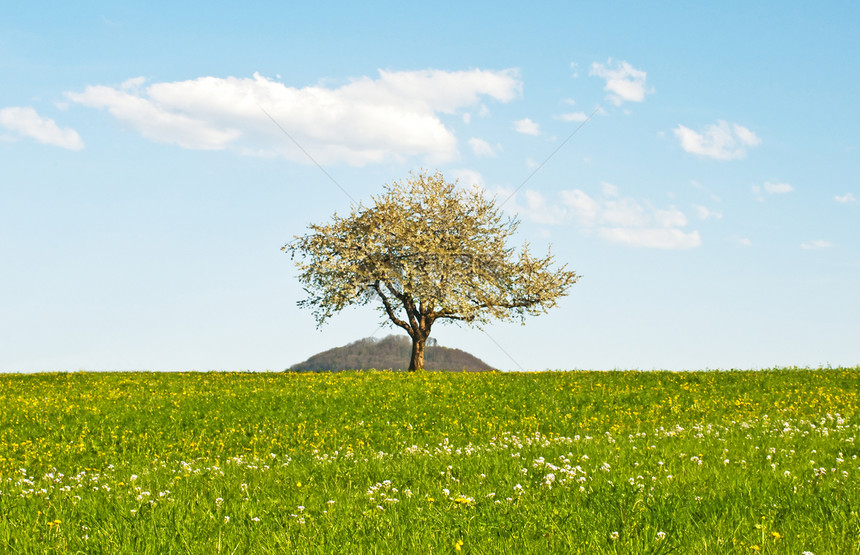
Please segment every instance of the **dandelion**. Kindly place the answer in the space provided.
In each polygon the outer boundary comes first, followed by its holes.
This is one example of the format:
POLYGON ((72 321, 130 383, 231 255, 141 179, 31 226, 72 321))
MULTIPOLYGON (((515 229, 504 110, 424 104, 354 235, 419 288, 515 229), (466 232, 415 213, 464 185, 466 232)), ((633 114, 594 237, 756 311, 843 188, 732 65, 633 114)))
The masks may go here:
POLYGON ((461 551, 461 549, 464 543, 462 539, 460 539, 455 543, 454 547, 456 551, 461 551))

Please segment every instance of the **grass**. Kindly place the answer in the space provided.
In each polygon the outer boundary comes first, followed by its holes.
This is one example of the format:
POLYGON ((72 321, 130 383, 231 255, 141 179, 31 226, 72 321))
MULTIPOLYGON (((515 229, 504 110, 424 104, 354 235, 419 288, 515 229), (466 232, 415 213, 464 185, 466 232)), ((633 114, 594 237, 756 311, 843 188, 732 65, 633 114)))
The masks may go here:
POLYGON ((568 372, 472 374, 375 372, 327 374, 185 373, 97 373, 0 375, 0 553, 766 553, 860 554, 860 452, 856 439, 860 425, 860 368, 711 372, 568 372))

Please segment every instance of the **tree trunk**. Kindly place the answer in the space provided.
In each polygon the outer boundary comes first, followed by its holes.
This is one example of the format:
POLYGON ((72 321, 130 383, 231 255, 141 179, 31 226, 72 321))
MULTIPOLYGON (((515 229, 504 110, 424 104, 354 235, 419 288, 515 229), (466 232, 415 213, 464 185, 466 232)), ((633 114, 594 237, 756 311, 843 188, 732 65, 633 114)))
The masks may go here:
POLYGON ((429 334, 423 334, 419 332, 415 334, 412 338, 413 343, 409 368, 409 372, 424 371, 424 358, 426 339, 429 334))

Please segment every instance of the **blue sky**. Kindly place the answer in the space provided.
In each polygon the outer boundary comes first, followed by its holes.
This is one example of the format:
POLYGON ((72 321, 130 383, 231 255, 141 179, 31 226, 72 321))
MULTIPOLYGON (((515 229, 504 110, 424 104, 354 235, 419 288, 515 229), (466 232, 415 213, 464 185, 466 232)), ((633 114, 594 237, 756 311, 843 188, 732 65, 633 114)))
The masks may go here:
POLYGON ((503 199, 516 192, 504 208, 522 219, 518 238, 553 254, 584 277, 551 313, 520 324, 497 324, 481 330, 437 325, 433 334, 442 345, 465 349, 500 369, 687 369, 860 364, 860 150, 860 4, 850 2, 582 3, 313 3, 90 3, 80 6, 64 3, 19 3, 3 7, 0 35, 0 370, 280 370, 319 351, 368 336, 389 334, 372 309, 346 310, 318 331, 310 312, 296 307, 303 295, 290 259, 279 248, 309 225, 382 191, 383 185, 421 168, 435 169, 503 199), (259 109, 263 106, 348 193, 344 194, 259 109))

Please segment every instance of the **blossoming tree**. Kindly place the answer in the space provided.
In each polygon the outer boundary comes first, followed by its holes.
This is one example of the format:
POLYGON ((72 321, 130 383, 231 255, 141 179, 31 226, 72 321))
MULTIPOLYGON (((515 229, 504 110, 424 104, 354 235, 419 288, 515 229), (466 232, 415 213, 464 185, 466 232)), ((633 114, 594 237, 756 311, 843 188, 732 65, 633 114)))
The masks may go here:
POLYGON ((479 326, 493 320, 524 320, 526 315, 538 315, 555 306, 557 302, 580 277, 565 266, 552 270, 554 256, 534 257, 526 245, 518 251, 507 244, 519 224, 515 218, 506 218, 493 200, 489 200, 477 189, 465 190, 446 180, 441 173, 412 173, 407 180, 386 185, 384 194, 372 198, 372 206, 357 205, 345 218, 335 213, 330 223, 309 225, 309 232, 281 248, 291 254, 300 273, 299 279, 308 295, 298 306, 313 308, 318 326, 346 306, 374 303, 389 322, 404 329, 413 341, 409 371, 423 370, 425 344, 436 321, 456 321, 479 326))

